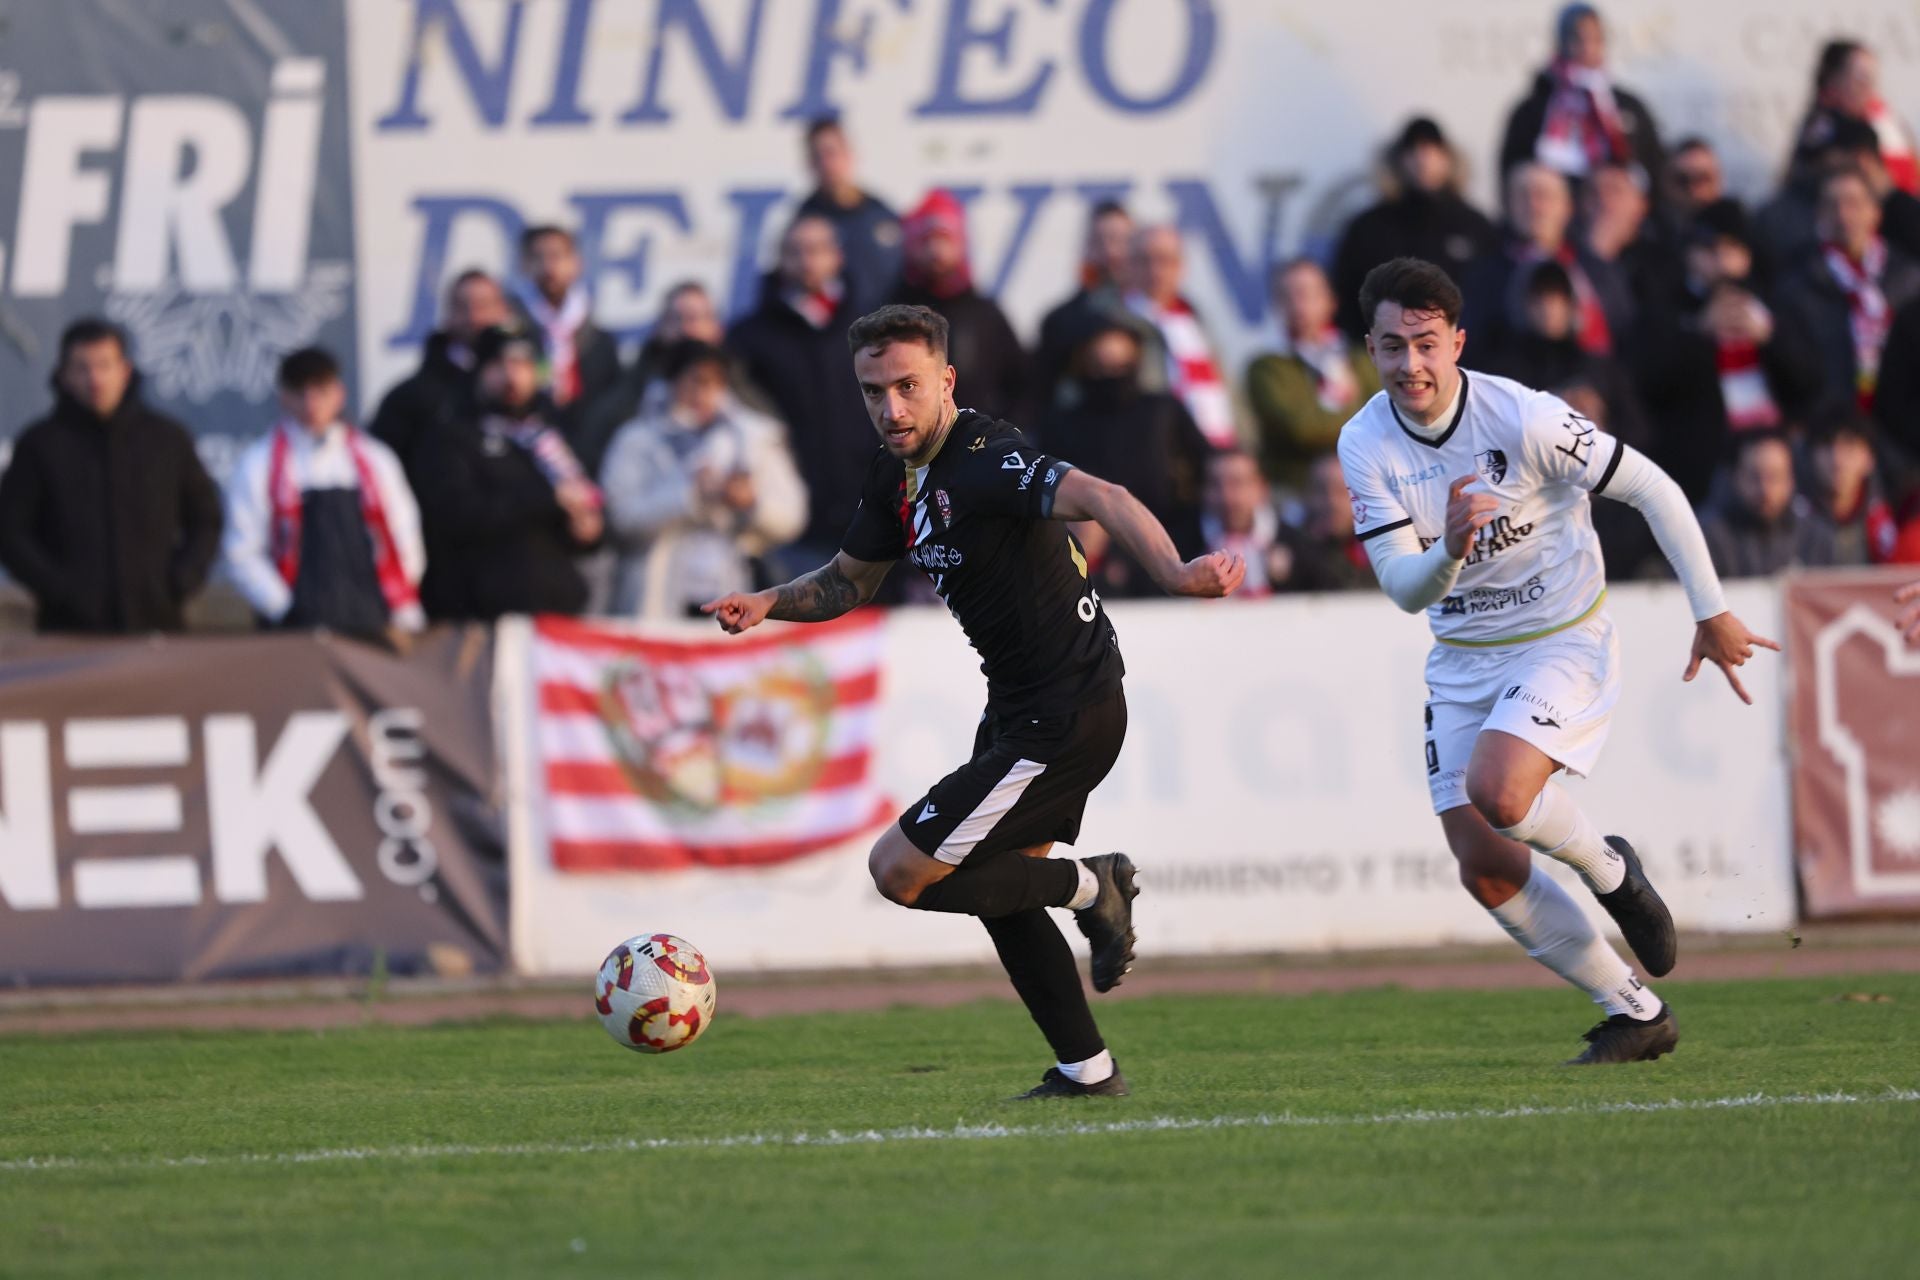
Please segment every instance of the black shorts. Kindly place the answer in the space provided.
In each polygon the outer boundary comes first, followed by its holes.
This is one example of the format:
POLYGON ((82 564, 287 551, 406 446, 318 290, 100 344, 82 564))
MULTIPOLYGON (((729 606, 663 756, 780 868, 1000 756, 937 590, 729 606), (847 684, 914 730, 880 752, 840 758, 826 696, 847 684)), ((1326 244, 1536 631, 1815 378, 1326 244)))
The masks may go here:
POLYGON ((943 862, 958 865, 966 859, 1058 841, 1071 844, 1077 838, 1088 794, 1107 776, 1121 749, 1128 719, 1124 695, 1117 690, 1079 711, 1060 716, 1006 718, 989 708, 981 720, 971 760, 941 780, 900 816, 899 825, 914 847, 943 862))

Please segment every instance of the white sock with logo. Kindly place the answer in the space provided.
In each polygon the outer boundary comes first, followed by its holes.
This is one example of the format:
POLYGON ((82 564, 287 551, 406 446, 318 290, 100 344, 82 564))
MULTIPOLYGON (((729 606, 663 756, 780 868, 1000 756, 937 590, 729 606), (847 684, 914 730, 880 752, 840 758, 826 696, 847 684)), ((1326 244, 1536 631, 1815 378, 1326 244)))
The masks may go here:
POLYGON ((1503 904, 1488 909, 1500 926, 1527 950, 1528 955, 1586 993, 1607 1012, 1646 1021, 1660 1014, 1662 1000, 1643 984, 1607 941, 1599 935, 1573 898, 1552 879, 1535 868, 1522 890, 1503 904))
POLYGON ((1607 844, 1595 825, 1565 790, 1549 779, 1520 823, 1496 831, 1572 867, 1595 894, 1603 894, 1618 888, 1624 880, 1625 860, 1607 844))
POLYGON ((1078 911, 1091 906, 1097 900, 1099 885, 1097 876, 1084 860, 1073 860, 1078 876, 1078 885, 1073 895, 1064 905, 1067 909, 1078 911))
POLYGON ((1109 1051, 1103 1050, 1090 1059, 1075 1063, 1057 1063, 1058 1069, 1069 1080, 1086 1085, 1098 1084, 1111 1077, 1114 1072, 1113 1060, 1109 1051))

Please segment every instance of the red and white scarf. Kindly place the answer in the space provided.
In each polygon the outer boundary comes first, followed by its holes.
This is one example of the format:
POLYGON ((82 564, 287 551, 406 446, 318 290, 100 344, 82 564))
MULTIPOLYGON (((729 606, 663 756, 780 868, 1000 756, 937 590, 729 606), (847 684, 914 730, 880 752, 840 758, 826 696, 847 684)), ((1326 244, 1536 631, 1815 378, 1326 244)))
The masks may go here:
MULTIPOLYGON (((1612 351, 1610 324, 1603 304, 1571 243, 1564 241, 1551 255, 1532 243, 1524 244, 1519 269, 1513 277, 1515 289, 1523 289, 1533 267, 1550 259, 1565 268, 1574 290, 1574 338, 1584 351, 1597 355, 1610 355, 1612 351)), ((1521 309, 1517 296, 1511 304, 1516 315, 1521 309)))
POLYGON ((1912 139, 1904 125, 1883 100, 1876 97, 1868 109, 1867 121, 1876 132, 1881 158, 1890 178, 1899 189, 1910 194, 1920 194, 1920 158, 1916 157, 1912 139))
POLYGON ((1724 410, 1729 428, 1735 432, 1769 429, 1780 425, 1781 414, 1768 385, 1757 346, 1749 341, 1716 341, 1716 360, 1724 410))
POLYGON ((1176 297, 1163 307, 1144 295, 1135 294, 1128 299, 1132 309, 1157 326, 1168 352, 1169 391, 1183 402, 1204 436, 1218 449, 1236 446, 1238 437, 1230 393, 1205 332, 1185 298, 1176 297))
MULTIPOLYGON (((391 530, 377 480, 359 430, 343 426, 345 444, 357 479, 362 515, 372 548, 377 580, 392 621, 398 625, 417 628, 424 622, 417 590, 406 574, 391 530)), ((304 502, 301 487, 290 464, 295 432, 305 429, 295 424, 284 422, 276 425, 269 462, 268 491, 272 514, 269 553, 287 588, 293 589, 299 576, 304 502)))
POLYGON ((1861 410, 1872 411, 1879 363, 1890 325, 1890 307, 1879 284, 1888 260, 1887 246, 1877 235, 1871 241, 1859 260, 1855 261, 1839 246, 1830 242, 1822 244, 1821 251, 1828 270, 1847 296, 1851 334, 1855 351, 1856 396, 1861 410))
POLYGON ((557 306, 549 302, 538 288, 527 288, 522 295, 522 302, 532 320, 542 330, 549 372, 551 394, 556 404, 567 405, 580 395, 582 388, 575 341, 577 334, 590 318, 591 302, 584 285, 576 282, 557 306))
POLYGON ((1536 157, 1551 168, 1573 176, 1583 176, 1608 163, 1625 163, 1631 159, 1630 147, 1607 73, 1600 69, 1573 64, 1564 59, 1556 59, 1548 70, 1553 83, 1536 148, 1536 157))
POLYGON ((583 484, 590 490, 593 505, 600 506, 604 498, 599 488, 587 474, 563 436, 557 429, 537 419, 516 420, 495 416, 483 422, 483 429, 503 437, 528 453, 544 477, 556 489, 567 483, 583 484))
POLYGON ((1288 562, 1284 567, 1273 563, 1279 529, 1278 514, 1264 502, 1254 510, 1251 527, 1243 532, 1230 532, 1216 514, 1209 512, 1201 516, 1201 536, 1209 551, 1222 551, 1240 556, 1245 567, 1243 584, 1234 593, 1235 598, 1251 599, 1272 595, 1275 589, 1274 570, 1283 568, 1285 576, 1290 576, 1291 551, 1285 548, 1279 549, 1288 562))
POLYGON ((789 306, 815 329, 825 329, 833 320, 839 309, 844 293, 843 283, 837 279, 816 290, 789 289, 784 296, 789 306))

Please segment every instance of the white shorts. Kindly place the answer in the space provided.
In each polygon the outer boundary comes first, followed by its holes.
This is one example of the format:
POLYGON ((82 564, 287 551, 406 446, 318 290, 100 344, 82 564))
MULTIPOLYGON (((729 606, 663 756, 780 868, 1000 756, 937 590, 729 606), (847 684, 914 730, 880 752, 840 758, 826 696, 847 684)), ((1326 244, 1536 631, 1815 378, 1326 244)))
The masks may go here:
POLYGON ((1464 778, 1479 733, 1490 728, 1516 736, 1541 750, 1569 773, 1585 777, 1599 758, 1620 693, 1618 641, 1613 623, 1604 610, 1576 627, 1525 644, 1487 649, 1434 645, 1425 668, 1429 697, 1425 710, 1425 757, 1434 811, 1439 813, 1468 804, 1464 778))

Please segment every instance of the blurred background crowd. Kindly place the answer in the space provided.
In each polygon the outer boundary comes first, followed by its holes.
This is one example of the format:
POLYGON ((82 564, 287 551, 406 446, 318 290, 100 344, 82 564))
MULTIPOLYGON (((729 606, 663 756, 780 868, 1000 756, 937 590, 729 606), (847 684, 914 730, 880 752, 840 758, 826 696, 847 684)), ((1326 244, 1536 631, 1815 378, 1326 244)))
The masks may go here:
MULTIPOLYGON (((1185 291, 1182 235, 1109 201, 1091 209, 1080 262, 1061 264, 1062 299, 1026 339, 975 281, 962 202, 937 189, 904 210, 864 185, 851 121, 817 120, 798 139, 815 185, 782 233, 755 306, 725 317, 708 281, 672 287, 643 344, 628 352, 598 324, 573 231, 554 224, 526 230, 511 279, 472 269, 453 280, 418 368, 352 425, 339 363, 317 347, 287 354, 278 371, 281 410, 219 488, 198 459, 187 427, 145 407, 125 335, 103 319, 77 318, 62 335, 48 413, 19 436, 0 486, 0 564, 34 600, 41 630, 111 633, 182 629, 210 580, 225 584, 234 620, 390 639, 427 623, 536 611, 677 619, 716 595, 818 566, 838 546, 875 446, 843 336, 852 319, 887 301, 926 304, 949 320, 961 404, 1020 422, 1046 449, 1135 491, 1190 554, 1226 547, 1252 566, 1242 597, 1370 586, 1334 448, 1341 426, 1378 387, 1356 302, 1361 279, 1377 262, 1411 253, 1445 265, 1467 296, 1465 365, 1550 390, 1667 468, 1697 505, 1723 576, 1766 576, 1793 567, 1920 562, 1920 151, 1881 99, 1874 50, 1847 39, 1817 49, 1805 112, 1772 196, 1753 206, 1728 195, 1712 137, 1666 138, 1643 101, 1609 74, 1605 23, 1590 6, 1570 5, 1556 18, 1552 57, 1513 108, 1496 161, 1502 207, 1481 210, 1463 196, 1465 161, 1439 120, 1414 118, 1383 144, 1379 199, 1347 224, 1327 262, 1303 257, 1270 268, 1268 332, 1245 368, 1229 368, 1185 291)), ((1664 576, 1667 568, 1636 514, 1599 502, 1595 517, 1613 578, 1664 576)), ((1089 561, 1107 597, 1153 594, 1143 576, 1087 529, 1089 561)), ((885 599, 928 599, 915 575, 898 573, 885 599)))

